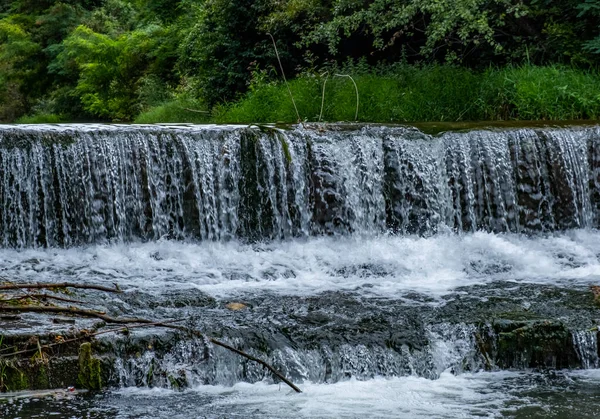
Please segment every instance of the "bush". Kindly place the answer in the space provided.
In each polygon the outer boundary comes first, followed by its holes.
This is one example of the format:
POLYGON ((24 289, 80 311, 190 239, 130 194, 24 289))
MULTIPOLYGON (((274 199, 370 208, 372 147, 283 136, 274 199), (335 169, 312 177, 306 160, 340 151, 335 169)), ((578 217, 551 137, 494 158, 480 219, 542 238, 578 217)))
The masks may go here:
MULTIPOLYGON (((527 65, 517 67, 491 68, 480 73, 461 67, 447 65, 418 66, 398 65, 381 72, 360 73, 353 77, 359 89, 359 105, 358 120, 365 122, 470 121, 481 120, 540 119, 557 120, 580 119, 592 119, 600 116, 600 75, 597 71, 583 70, 559 66, 540 67, 527 65)), ((348 78, 307 75, 290 81, 290 87, 302 118, 307 121, 317 121, 320 115, 323 86, 326 82, 323 120, 331 121, 354 120, 356 101, 355 88, 348 78)), ((258 85, 253 85, 249 93, 240 101, 217 108, 214 118, 219 123, 296 122, 297 118, 286 87, 281 83, 261 81, 258 85)))
POLYGON ((67 121, 62 115, 52 114, 36 114, 31 116, 24 116, 18 119, 15 123, 24 124, 32 124, 53 123, 59 123, 67 121))
POLYGON ((206 123, 210 121, 210 113, 202 110, 202 106, 197 101, 181 100, 173 100, 157 106, 153 107, 137 116, 134 122, 142 124, 161 123, 206 123))

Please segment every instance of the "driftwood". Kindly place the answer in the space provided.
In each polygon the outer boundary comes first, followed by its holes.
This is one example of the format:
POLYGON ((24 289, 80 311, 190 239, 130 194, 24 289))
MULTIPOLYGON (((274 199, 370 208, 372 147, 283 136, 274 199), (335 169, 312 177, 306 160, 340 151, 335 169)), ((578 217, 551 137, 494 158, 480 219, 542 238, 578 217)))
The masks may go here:
MULTIPOLYGON (((67 314, 81 317, 96 318, 108 323, 126 325, 121 328, 90 333, 85 333, 75 338, 42 346, 38 344, 38 348, 26 350, 0 355, 0 359, 49 348, 67 343, 90 338, 101 334, 114 332, 125 331, 129 329, 155 326, 184 332, 200 338, 205 338, 213 344, 224 348, 261 365, 286 384, 296 392, 301 394, 301 390, 280 372, 267 362, 251 355, 226 343, 205 335, 201 332, 184 326, 172 324, 183 320, 156 321, 142 318, 116 318, 107 315, 103 312, 72 307, 66 307, 50 305, 39 306, 26 304, 16 305, 0 304, 0 313, 29 312, 47 314, 67 314)), ((110 292, 122 292, 121 290, 99 286, 64 283, 60 284, 24 284, 4 285, 0 286, 0 290, 41 289, 69 288, 92 289, 110 292)), ((0 300, 0 303, 33 297, 31 294, 25 296, 0 300)), ((46 297, 53 297, 41 294, 46 297)))
POLYGON ((76 342, 84 340, 88 340, 96 336, 104 334, 113 333, 124 332, 130 329, 155 326, 161 326, 172 323, 184 321, 181 319, 177 320, 171 320, 159 322, 125 326, 118 328, 93 332, 86 331, 81 333, 80 335, 74 338, 62 340, 54 343, 43 345, 39 347, 32 348, 6 354, 1 353, 13 348, 0 349, 0 359, 4 358, 8 358, 33 352, 40 350, 50 349, 64 344, 76 342))
POLYGON ((84 302, 63 297, 46 294, 30 294, 28 293, 24 295, 16 297, 12 297, 4 299, 0 299, 0 304, 10 303, 19 301, 23 300, 32 299, 41 301, 50 299, 58 301, 79 304, 84 304, 84 302))
POLYGON ((12 306, 0 305, 0 312, 32 312, 41 313, 68 314, 83 317, 97 318, 108 323, 126 324, 131 323, 156 323, 152 320, 133 318, 115 318, 108 316, 102 312, 71 307, 49 306, 14 305, 12 306))
POLYGON ((0 291, 5 290, 35 289, 50 289, 65 288, 88 289, 98 290, 107 292, 118 293, 123 292, 116 286, 113 288, 103 286, 88 284, 82 284, 63 282, 65 283, 48 283, 26 284, 8 284, 0 285, 0 291))
POLYGON ((0 401, 12 401, 22 399, 44 399, 47 397, 52 397, 60 399, 68 399, 78 395, 87 393, 87 390, 63 389, 58 389, 54 390, 45 390, 29 391, 13 392, 6 394, 0 393, 0 401))

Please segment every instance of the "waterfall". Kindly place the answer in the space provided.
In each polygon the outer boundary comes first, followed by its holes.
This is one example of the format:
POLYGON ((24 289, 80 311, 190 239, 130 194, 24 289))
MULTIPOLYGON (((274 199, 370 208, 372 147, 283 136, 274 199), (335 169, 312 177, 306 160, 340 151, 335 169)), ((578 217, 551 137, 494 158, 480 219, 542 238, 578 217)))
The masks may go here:
POLYGON ((600 128, 483 130, 430 136, 410 127, 367 127, 351 130, 278 129, 243 127, 183 127, 85 126, 68 125, 64 126, 0 126, 0 244, 5 247, 56 247, 108 241, 154 240, 162 238, 204 240, 251 239, 278 239, 319 234, 375 234, 387 231, 402 234, 428 235, 440 230, 532 233, 574 228, 597 228, 600 224, 600 128))
MULTIPOLYGON (((201 332, 205 339, 155 326, 124 331, 100 328, 92 351, 100 362, 103 384, 114 389, 99 394, 118 404, 119 415, 155 402, 156 410, 130 416, 172 417, 182 412, 181 401, 188 399, 200 416, 263 415, 255 406, 270 406, 277 396, 287 407, 292 400, 301 405, 329 393, 356 389, 347 399, 372 398, 356 416, 370 416, 385 397, 400 402, 390 413, 407 412, 404 399, 426 396, 419 404, 440 400, 443 408, 453 399, 460 414, 466 396, 476 416, 488 416, 496 389, 506 389, 507 402, 494 412, 511 412, 517 386, 528 404, 537 390, 545 401, 548 389, 575 389, 571 400, 579 401, 589 382, 596 389, 600 364, 597 293, 600 276, 600 127, 480 129, 431 135, 414 128, 398 126, 298 126, 294 127, 81 125, 0 126, 0 275, 5 282, 56 284, 72 283, 113 285, 124 292, 108 294, 82 289, 63 303, 32 295, 31 305, 86 308, 120 318, 173 322, 201 332), (262 366, 210 342, 209 336, 265 361, 301 387, 307 396, 289 395, 275 386, 277 379, 262 366), (247 407, 217 407, 251 400, 247 407), (145 392, 151 396, 139 403, 136 398, 145 392)), ((9 347, 30 348, 32 333, 46 346, 99 326, 93 319, 50 320, 46 314, 23 312, 0 320, 3 335, 9 347)), ((22 384, 63 388, 78 381, 78 341, 53 353, 47 365, 48 381, 38 380, 40 364, 27 352, 10 371, 22 384)), ((95 395, 82 411, 106 401, 95 395)), ((322 407, 315 413, 298 417, 322 417, 322 407)), ((336 394, 330 406, 344 405, 336 394)), ((17 416, 5 405, 4 416, 17 416)), ((56 411, 75 405, 72 399, 56 411)))

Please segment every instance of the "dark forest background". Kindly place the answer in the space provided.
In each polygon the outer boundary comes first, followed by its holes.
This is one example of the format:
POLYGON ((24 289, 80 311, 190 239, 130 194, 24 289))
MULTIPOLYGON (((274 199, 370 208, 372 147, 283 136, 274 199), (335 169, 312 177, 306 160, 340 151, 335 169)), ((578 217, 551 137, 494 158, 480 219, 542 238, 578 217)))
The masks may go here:
POLYGON ((329 118, 353 119, 354 91, 348 81, 334 74, 347 74, 357 80, 363 103, 359 119, 402 120, 428 119, 595 118, 600 114, 600 76, 600 0, 152 0, 148 1, 98 0, 0 0, 0 121, 43 122, 74 121, 127 121, 156 122, 217 120, 222 122, 271 119, 295 120, 281 83, 281 73, 269 33, 276 41, 283 68, 294 89, 304 118, 315 119, 321 113, 322 85, 329 80, 326 114, 329 118), (479 105, 430 113, 417 111, 436 103, 480 102, 479 105), (550 110, 557 97, 569 112, 553 114, 550 110), (536 97, 540 100, 534 113, 529 107, 536 97))

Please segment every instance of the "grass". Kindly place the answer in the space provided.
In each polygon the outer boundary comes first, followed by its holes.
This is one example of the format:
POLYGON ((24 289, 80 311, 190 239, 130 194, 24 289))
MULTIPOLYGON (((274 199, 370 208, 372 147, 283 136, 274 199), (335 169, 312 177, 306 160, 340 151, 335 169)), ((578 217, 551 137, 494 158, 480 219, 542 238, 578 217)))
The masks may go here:
POLYGON ((203 110, 203 107, 197 101, 183 100, 173 100, 151 108, 145 112, 141 113, 133 122, 143 124, 154 123, 205 123, 210 121, 210 113, 203 110))
MULTIPOLYGON (((453 66, 414 66, 402 65, 377 73, 373 71, 352 75, 358 86, 360 97, 358 120, 364 122, 468 121, 487 120, 556 120, 595 119, 600 116, 600 73, 559 66, 538 67, 527 65, 516 67, 493 68, 480 72, 453 66)), ((285 84, 278 82, 263 82, 253 87, 239 102, 218 106, 213 113, 213 122, 228 123, 294 122, 297 118, 285 84)), ((327 81, 323 113, 323 121, 354 121, 356 102, 356 92, 350 79, 330 77, 327 81)), ((321 110, 321 95, 325 77, 315 76, 305 76, 288 81, 301 117, 307 121, 317 121, 321 110)))
MULTIPOLYGON (((416 66, 412 65, 397 65, 382 70, 363 66, 343 69, 339 72, 353 78, 308 74, 288 81, 301 120, 313 122, 318 121, 321 113, 323 86, 327 79, 326 85, 322 121, 354 121, 357 99, 354 80, 359 92, 358 122, 398 123, 529 120, 561 120, 598 119, 600 115, 600 70, 585 70, 562 66, 521 66, 493 67, 477 72, 462 67, 447 65, 416 66)), ((171 99, 142 113, 132 122, 139 123, 277 123, 296 123, 298 118, 286 86, 281 80, 270 80, 262 73, 261 77, 257 77, 246 94, 239 101, 218 105, 208 113, 200 100, 185 98, 171 99)), ((65 122, 65 116, 51 114, 40 114, 19 118, 18 123, 48 123, 65 122)))

